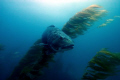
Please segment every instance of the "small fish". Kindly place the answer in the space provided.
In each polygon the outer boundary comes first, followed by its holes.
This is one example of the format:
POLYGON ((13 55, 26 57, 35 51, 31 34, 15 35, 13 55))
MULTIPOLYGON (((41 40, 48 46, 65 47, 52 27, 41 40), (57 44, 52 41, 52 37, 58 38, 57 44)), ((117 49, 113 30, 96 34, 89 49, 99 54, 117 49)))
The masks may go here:
POLYGON ((57 52, 62 52, 68 50, 73 49, 74 45, 74 44, 71 38, 61 30, 57 28, 53 25, 52 25, 48 27, 47 28, 43 34, 42 37, 42 45, 44 45, 47 49, 48 47, 49 52, 46 53, 50 54, 52 51, 57 52))
POLYGON ((115 20, 113 19, 107 19, 106 21, 110 22, 115 20))

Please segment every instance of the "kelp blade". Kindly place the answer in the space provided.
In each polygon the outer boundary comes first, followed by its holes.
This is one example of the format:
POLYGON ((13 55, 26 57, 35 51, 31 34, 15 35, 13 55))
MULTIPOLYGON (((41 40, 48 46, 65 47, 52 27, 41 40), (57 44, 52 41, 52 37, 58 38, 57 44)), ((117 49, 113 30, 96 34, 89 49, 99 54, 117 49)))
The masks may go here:
POLYGON ((93 22, 99 21, 97 20, 105 16, 106 16, 107 11, 105 10, 100 10, 100 8, 103 8, 101 6, 97 5, 92 5, 88 7, 77 13, 71 18, 69 20, 63 27, 62 30, 68 35, 72 38, 75 38, 79 36, 79 35, 83 35, 84 34, 84 30, 85 31, 95 23, 93 22))
POLYGON ((86 66, 86 70, 83 76, 82 75, 82 80, 88 80, 86 79, 90 80, 94 80, 105 79, 110 76, 113 76, 117 74, 118 71, 119 73, 120 70, 116 69, 118 68, 116 67, 120 65, 120 53, 113 53, 104 48, 105 49, 100 50, 102 51, 97 52, 97 53, 89 62, 87 68, 86 66))

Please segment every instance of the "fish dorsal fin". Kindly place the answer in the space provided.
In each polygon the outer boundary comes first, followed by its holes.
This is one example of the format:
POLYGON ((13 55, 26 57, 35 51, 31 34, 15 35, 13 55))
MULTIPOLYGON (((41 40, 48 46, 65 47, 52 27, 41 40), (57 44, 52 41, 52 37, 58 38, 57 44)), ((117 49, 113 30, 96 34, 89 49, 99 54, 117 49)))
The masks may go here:
POLYGON ((49 27, 56 27, 54 25, 50 25, 49 27))

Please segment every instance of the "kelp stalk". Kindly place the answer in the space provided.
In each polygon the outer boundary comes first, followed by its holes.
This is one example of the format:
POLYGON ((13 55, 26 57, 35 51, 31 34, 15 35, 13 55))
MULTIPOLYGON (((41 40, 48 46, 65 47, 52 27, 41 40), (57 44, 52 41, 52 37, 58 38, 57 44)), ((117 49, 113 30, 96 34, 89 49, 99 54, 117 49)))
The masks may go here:
POLYGON ((39 39, 39 40, 34 43, 34 44, 27 53, 22 59, 19 63, 19 65, 15 67, 15 68, 11 75, 8 79, 9 80, 35 80, 37 77, 42 75, 43 74, 42 70, 44 67, 48 67, 48 63, 54 60, 53 59, 55 53, 51 53, 50 55, 46 55, 45 52, 46 51, 48 50, 44 47, 43 46, 39 46, 40 42, 41 44, 41 39, 39 39))

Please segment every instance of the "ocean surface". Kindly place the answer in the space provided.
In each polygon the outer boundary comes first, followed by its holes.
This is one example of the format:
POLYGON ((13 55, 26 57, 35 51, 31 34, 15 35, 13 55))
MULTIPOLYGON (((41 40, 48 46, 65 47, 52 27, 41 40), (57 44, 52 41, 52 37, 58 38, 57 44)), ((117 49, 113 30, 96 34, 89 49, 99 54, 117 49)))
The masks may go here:
MULTIPOLYGON (((60 29, 62 29, 62 28, 67 21, 76 13, 83 10, 84 9, 89 6, 95 4, 102 6, 102 8, 108 11, 107 16, 104 17, 95 22, 94 25, 87 30, 84 35, 81 35, 74 39, 75 46, 74 49, 67 51, 63 53, 57 53, 54 57, 56 62, 49 65, 49 67, 44 70, 44 75, 40 77, 41 78, 37 80, 80 80, 85 71, 84 71, 89 61, 97 54, 95 53, 99 51, 103 48, 107 48, 109 51, 114 52, 120 52, 120 18, 118 17, 113 17, 116 16, 120 16, 120 1, 118 0, 0 0, 0 44, 4 44, 4 50, 0 51, 0 80, 6 80, 10 75, 21 59, 26 53, 36 40, 40 39, 42 34, 48 26, 53 25, 54 25, 60 29), (103 27, 98 28, 98 26, 105 22, 108 19, 114 19, 112 22, 107 25, 103 27)), ((120 74, 118 73, 117 75, 109 77, 104 80, 120 80, 120 74)))

